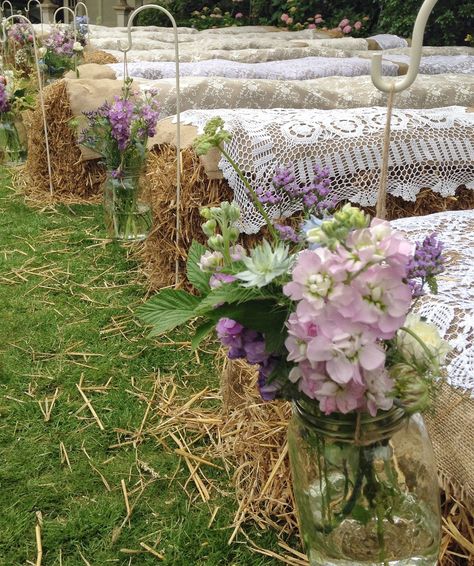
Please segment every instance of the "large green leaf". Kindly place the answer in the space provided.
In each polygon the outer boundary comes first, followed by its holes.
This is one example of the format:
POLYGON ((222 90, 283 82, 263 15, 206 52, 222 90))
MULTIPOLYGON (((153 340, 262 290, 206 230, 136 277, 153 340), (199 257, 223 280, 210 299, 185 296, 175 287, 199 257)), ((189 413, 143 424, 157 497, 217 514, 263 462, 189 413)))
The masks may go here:
POLYGON ((216 306, 225 303, 229 304, 238 303, 243 303, 255 299, 269 299, 274 298, 274 295, 257 288, 245 288, 241 286, 239 282, 223 284, 219 287, 211 291, 201 302, 196 311, 197 314, 208 314, 208 312, 213 310, 216 306))
POLYGON ((191 319, 196 317, 194 311, 201 299, 181 290, 165 289, 160 292, 143 305, 137 309, 137 314, 141 320, 153 326, 150 336, 154 336, 173 329, 191 319))
POLYGON ((202 341, 214 330, 215 326, 215 320, 209 320, 198 326, 193 337, 191 341, 191 346, 193 350, 197 348, 202 341))
POLYGON ((272 353, 276 353, 282 348, 286 335, 285 323, 287 319, 288 313, 287 308, 277 304, 276 301, 270 299, 265 301, 259 300, 253 300, 237 305, 224 305, 214 310, 213 314, 207 313, 208 317, 212 316, 213 318, 218 319, 222 317, 227 317, 237 321, 244 326, 262 333, 265 337, 266 347, 267 352, 272 353))
POLYGON ((207 251, 205 247, 194 239, 188 252, 187 265, 187 277, 190 283, 202 294, 207 294, 210 288, 209 285, 210 273, 205 273, 199 268, 198 263, 202 255, 207 251))

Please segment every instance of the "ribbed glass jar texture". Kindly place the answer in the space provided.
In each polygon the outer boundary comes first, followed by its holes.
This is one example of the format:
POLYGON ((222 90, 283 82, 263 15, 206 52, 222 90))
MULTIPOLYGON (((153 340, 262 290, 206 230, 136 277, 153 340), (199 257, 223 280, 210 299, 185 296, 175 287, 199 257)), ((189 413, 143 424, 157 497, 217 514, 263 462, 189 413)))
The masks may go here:
POLYGON ((422 417, 418 414, 407 417, 401 408, 379 412, 375 418, 367 414, 324 416, 313 404, 298 402, 293 404, 293 413, 288 432, 289 452, 295 498, 302 537, 311 566, 436 566, 441 534, 440 502, 434 454, 422 417))
POLYGON ((26 150, 20 138, 15 122, 14 116, 9 113, 0 113, 0 163, 7 166, 12 166, 22 164, 26 158, 26 150))
POLYGON ((103 190, 103 200, 106 226, 109 237, 116 240, 125 241, 140 241, 146 238, 152 226, 152 213, 150 204, 145 201, 140 180, 140 175, 135 172, 129 175, 125 172, 121 177, 114 177, 113 173, 109 172, 103 190))

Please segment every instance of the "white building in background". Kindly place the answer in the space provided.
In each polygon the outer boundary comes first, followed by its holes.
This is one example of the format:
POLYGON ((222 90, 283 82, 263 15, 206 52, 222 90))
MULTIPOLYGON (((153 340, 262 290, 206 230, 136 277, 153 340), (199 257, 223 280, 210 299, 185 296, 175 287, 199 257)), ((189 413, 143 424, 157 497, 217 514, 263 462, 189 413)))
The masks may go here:
MULTIPOLYGON (((94 24, 99 23, 106 26, 125 26, 128 21, 128 17, 131 12, 138 7, 151 2, 146 0, 82 0, 87 7, 89 13, 90 23, 94 24)), ((52 15, 59 5, 69 6, 73 9, 78 0, 41 0, 43 9, 44 21, 51 21, 52 15)), ((78 13, 82 14, 82 10, 78 13)))

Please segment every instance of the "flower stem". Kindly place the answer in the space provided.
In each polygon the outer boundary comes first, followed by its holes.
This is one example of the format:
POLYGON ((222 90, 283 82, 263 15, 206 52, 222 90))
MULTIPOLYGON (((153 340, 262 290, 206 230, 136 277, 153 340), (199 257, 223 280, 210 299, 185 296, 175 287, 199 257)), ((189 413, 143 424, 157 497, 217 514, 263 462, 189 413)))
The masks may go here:
POLYGON ((252 198, 253 203, 264 219, 270 233, 274 240, 274 241, 278 241, 278 236, 269 216, 268 215, 254 190, 248 181, 244 176, 234 160, 230 156, 226 150, 219 146, 220 150, 224 156, 229 162, 249 192, 252 198))

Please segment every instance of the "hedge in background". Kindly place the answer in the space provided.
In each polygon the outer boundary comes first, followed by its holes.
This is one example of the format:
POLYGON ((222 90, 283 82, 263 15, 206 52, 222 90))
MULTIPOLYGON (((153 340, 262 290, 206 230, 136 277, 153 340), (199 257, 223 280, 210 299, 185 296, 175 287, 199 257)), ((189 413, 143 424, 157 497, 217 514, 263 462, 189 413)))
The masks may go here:
MULTIPOLYGON (((317 26, 336 27, 341 20, 346 18, 352 21, 363 20, 364 26, 360 33, 367 35, 380 32, 396 34, 405 37, 410 37, 422 0, 308 0, 304 2, 297 0, 227 0, 206 3, 201 0, 163 0, 160 4, 174 14, 179 25, 194 27, 198 29, 227 26, 235 24, 259 24, 284 25, 281 19, 282 14, 288 14, 293 20, 292 28, 300 29, 314 24, 314 15, 321 14, 325 22, 317 26)), ((473 33, 472 24, 474 9, 474 0, 439 0, 428 21, 425 36, 425 45, 463 45, 467 35, 473 33)), ((139 14, 139 25, 152 25, 169 26, 167 18, 156 11, 139 14)))

